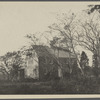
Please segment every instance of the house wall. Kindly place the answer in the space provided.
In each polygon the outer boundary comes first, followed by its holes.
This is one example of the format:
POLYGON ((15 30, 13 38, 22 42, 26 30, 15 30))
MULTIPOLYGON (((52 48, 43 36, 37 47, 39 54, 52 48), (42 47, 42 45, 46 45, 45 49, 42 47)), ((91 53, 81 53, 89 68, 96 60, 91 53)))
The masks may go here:
POLYGON ((30 58, 30 56, 29 55, 26 59, 26 65, 27 65, 25 69, 25 78, 28 78, 39 79, 39 70, 38 57, 35 51, 30 58))
POLYGON ((39 80, 49 80, 54 79, 58 77, 58 68, 55 61, 54 62, 53 58, 49 57, 39 57, 39 80))
POLYGON ((62 77, 64 72, 67 73, 71 73, 72 71, 73 70, 69 68, 71 64, 72 67, 75 60, 75 55, 69 52, 63 50, 55 49, 54 48, 54 52, 53 52, 56 57, 59 58, 59 61, 63 68, 65 69, 63 73, 60 67, 58 67, 58 77, 62 77))
POLYGON ((54 48, 53 53, 56 57, 65 58, 72 57, 70 58, 75 58, 75 55, 74 54, 67 51, 56 49, 55 50, 54 48))
POLYGON ((63 57, 64 58, 69 57, 69 52, 68 52, 61 50, 57 50, 57 48, 54 52, 54 53, 56 56, 57 57, 63 57))

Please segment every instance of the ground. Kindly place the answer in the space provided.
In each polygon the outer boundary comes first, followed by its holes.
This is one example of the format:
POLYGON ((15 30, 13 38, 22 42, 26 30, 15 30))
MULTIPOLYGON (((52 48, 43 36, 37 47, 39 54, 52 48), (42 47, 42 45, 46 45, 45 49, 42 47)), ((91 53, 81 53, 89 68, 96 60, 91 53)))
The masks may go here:
POLYGON ((14 83, 8 82, 10 83, 0 83, 0 94, 49 94, 47 93, 51 94, 55 92, 49 84, 48 86, 48 82, 19 82, 21 83, 17 82, 19 83, 13 82, 14 83))
POLYGON ((52 81, 44 82, 37 82, 39 81, 35 82, 0 82, 0 94, 88 94, 86 93, 93 94, 99 94, 100 92, 100 88, 99 81, 97 84, 96 80, 86 80, 85 78, 84 82, 82 81, 74 81, 72 80, 68 81, 68 80, 62 84, 62 81, 59 82, 55 81, 57 82, 52 81))

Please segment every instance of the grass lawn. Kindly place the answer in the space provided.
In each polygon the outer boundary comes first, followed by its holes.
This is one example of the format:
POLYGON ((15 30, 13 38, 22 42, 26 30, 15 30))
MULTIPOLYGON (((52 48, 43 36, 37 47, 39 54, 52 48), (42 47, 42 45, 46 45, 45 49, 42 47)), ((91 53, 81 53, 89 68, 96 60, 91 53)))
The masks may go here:
POLYGON ((94 79, 88 80, 90 79, 87 79, 83 80, 67 80, 63 82, 61 81, 56 82, 52 81, 44 82, 0 82, 0 94, 99 94, 100 92, 100 83, 99 79, 97 80, 98 79, 94 79))
POLYGON ((12 82, 14 83, 7 82, 9 83, 0 83, 0 94, 49 94, 47 93, 51 94, 56 92, 53 90, 51 85, 50 85, 46 82, 24 82, 20 83, 22 82, 18 83, 12 82))

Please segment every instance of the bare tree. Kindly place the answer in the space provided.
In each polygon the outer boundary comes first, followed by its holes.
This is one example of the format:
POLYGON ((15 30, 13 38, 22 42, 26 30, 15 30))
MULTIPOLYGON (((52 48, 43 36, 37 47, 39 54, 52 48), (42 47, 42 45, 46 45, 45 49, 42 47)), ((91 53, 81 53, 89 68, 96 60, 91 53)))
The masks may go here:
POLYGON ((46 38, 46 33, 44 32, 38 32, 31 34, 27 34, 25 37, 30 40, 30 44, 28 45, 45 45, 45 43, 44 39, 48 41, 49 41, 47 37, 46 38))
MULTIPOLYGON (((99 22, 100 24, 99 18, 100 20, 100 17, 96 15, 94 19, 94 16, 90 19, 83 22, 80 22, 80 28, 81 30, 79 34, 78 35, 78 39, 79 45, 92 52, 92 53, 97 55, 98 63, 99 63, 100 57, 100 28, 99 30, 100 25, 99 22)), ((99 65, 100 67, 100 64, 97 65, 99 65)))
POLYGON ((63 43, 65 43, 66 47, 73 52, 76 58, 78 63, 78 67, 79 67, 83 75, 84 73, 80 65, 80 62, 78 58, 77 54, 75 50, 75 48, 78 44, 77 40, 78 36, 77 31, 77 27, 76 14, 75 16, 73 12, 70 16, 67 16, 63 15, 66 16, 62 19, 60 19, 60 23, 55 23, 52 25, 48 27, 55 32, 61 34, 59 35, 63 36, 63 41, 64 39, 63 43))

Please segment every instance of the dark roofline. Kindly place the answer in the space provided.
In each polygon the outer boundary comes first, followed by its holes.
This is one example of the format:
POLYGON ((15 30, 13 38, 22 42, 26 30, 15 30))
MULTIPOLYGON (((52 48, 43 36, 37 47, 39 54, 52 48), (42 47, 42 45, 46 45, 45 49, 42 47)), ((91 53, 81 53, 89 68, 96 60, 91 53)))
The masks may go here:
POLYGON ((52 46, 51 48, 61 50, 66 51, 71 53, 71 51, 67 49, 59 47, 52 46))

